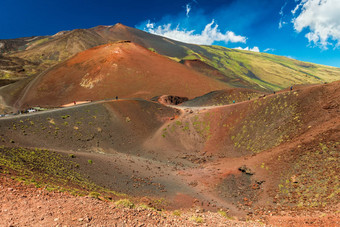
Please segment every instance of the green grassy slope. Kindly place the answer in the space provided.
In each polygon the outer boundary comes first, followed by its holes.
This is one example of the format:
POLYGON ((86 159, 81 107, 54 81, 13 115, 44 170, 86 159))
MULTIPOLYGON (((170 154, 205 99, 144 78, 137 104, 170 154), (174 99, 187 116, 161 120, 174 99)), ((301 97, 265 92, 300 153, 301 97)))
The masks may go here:
POLYGON ((227 77, 242 79, 252 84, 252 88, 258 88, 259 87, 265 90, 279 90, 295 84, 312 84, 317 83, 332 82, 340 79, 340 69, 338 68, 299 61, 285 57, 264 53, 259 53, 248 51, 231 49, 219 46, 192 46, 187 50, 188 55, 184 59, 198 59, 212 66, 220 71, 227 77))

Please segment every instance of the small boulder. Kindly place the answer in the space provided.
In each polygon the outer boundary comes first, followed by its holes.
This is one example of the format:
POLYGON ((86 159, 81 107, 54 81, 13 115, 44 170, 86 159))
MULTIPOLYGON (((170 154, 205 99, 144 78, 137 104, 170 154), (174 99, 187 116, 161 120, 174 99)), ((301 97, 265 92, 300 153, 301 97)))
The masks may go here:
POLYGON ((240 167, 239 166, 238 170, 248 175, 254 175, 255 173, 249 168, 245 165, 244 165, 240 167))

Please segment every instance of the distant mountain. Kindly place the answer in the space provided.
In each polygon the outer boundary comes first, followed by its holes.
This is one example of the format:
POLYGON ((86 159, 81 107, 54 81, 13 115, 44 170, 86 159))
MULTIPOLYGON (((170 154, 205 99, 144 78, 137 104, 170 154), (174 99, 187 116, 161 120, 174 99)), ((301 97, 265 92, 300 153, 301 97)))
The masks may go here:
MULTIPOLYGON (((25 63, 23 67, 25 68, 25 75, 34 75, 50 68, 50 67, 66 60, 80 52, 96 46, 118 41, 123 40, 128 40, 133 42, 183 64, 194 70, 235 87, 249 88, 264 91, 279 90, 294 84, 319 83, 337 81, 340 77, 340 69, 338 68, 303 62, 288 58, 265 53, 258 53, 247 51, 231 49, 219 46, 212 46, 196 45, 184 43, 148 33, 134 28, 128 27, 118 23, 113 26, 99 26, 88 29, 78 29, 71 31, 63 31, 51 36, 15 39, 16 40, 1 40, 0 50, 6 58, 16 57, 31 63, 29 64, 25 63)), ((0 77, 7 78, 23 76, 22 70, 20 74, 17 70, 0 69, 0 77)))
POLYGON ((25 50, 30 44, 35 43, 40 40, 43 39, 49 36, 33 36, 35 37, 30 37, 20 38, 14 39, 0 40, 0 54, 7 53, 15 52, 18 51, 25 50))

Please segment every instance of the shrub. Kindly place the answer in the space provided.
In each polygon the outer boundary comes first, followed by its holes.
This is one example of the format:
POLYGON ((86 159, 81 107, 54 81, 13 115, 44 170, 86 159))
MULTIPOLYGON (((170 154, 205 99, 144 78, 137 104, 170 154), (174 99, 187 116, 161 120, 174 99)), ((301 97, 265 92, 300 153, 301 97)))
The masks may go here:
POLYGON ((219 209, 218 214, 219 214, 224 217, 230 220, 234 219, 233 218, 233 217, 228 216, 226 211, 220 210, 219 209))
POLYGON ((133 208, 135 207, 134 203, 127 199, 122 199, 117 201, 116 200, 115 205, 117 205, 119 207, 123 207, 132 209, 133 208))
POLYGON ((181 214, 180 210, 175 210, 174 212, 173 210, 173 215, 177 216, 181 216, 181 214))
POLYGON ((202 217, 198 216, 193 216, 189 219, 196 222, 197 223, 203 223, 204 221, 204 219, 202 217))
POLYGON ((100 193, 96 192, 90 192, 88 196, 91 198, 99 199, 100 193))

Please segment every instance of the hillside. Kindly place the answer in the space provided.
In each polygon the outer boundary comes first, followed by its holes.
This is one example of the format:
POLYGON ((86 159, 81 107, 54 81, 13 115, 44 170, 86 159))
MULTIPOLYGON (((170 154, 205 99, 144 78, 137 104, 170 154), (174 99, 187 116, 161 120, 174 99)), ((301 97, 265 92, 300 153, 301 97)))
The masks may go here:
MULTIPOLYGON (((256 96, 233 104, 214 106, 198 106, 197 103, 205 103, 206 95, 196 99, 195 107, 167 106, 138 99, 101 101, 60 109, 0 119, 1 167, 8 172, 14 168, 19 174, 22 170, 20 166, 10 164, 21 154, 19 161, 26 165, 37 159, 36 155, 42 148, 57 152, 48 155, 65 155, 66 159, 78 164, 76 171, 90 181, 87 184, 130 195, 129 199, 135 201, 149 201, 150 206, 161 207, 168 209, 187 209, 191 207, 214 211, 221 209, 230 216, 244 217, 255 220, 260 218, 262 222, 278 224, 277 220, 290 220, 297 224, 299 220, 309 221, 313 220, 319 224, 334 223, 339 217, 336 211, 339 203, 337 171, 339 155, 340 121, 339 116, 340 82, 324 85, 301 86, 291 91, 286 90, 263 97, 256 96), (8 151, 20 147, 25 150, 17 152, 8 151), (33 153, 24 149, 36 149, 33 153), (155 203, 162 198, 163 203, 155 203), (302 213, 309 215, 299 217, 302 213)), ((33 174, 47 171, 45 166, 32 168, 33 174)), ((234 94, 248 94, 246 90, 241 89, 229 93, 234 94)), ((24 179, 32 175, 25 171, 24 179)), ((120 197, 113 196, 114 200, 118 201, 120 197)), ((105 194, 103 190, 91 188, 105 194)), ((52 157, 47 163, 54 162, 52 157)), ((65 168, 70 168, 66 161, 65 168)))
POLYGON ((3 199, 0 225, 82 225, 87 226, 110 225, 247 226, 339 226, 340 182, 338 177, 340 152, 340 69, 299 61, 284 57, 214 46, 185 44, 122 25, 98 26, 94 28, 60 32, 52 36, 0 40, 0 195, 3 199), (40 111, 28 114, 30 107, 37 107, 40 111))
POLYGON ((30 44, 35 43, 40 40, 46 38, 45 36, 37 36, 33 37, 28 37, 13 39, 5 39, 0 40, 0 52, 1 54, 6 53, 10 53, 18 51, 25 50, 30 44))
MULTIPOLYGON (((213 90, 228 88, 227 84, 191 70, 180 64, 131 42, 119 42, 96 47, 77 54, 70 59, 56 66, 37 77, 28 84, 23 93, 16 102, 16 108, 22 108, 28 106, 47 106, 54 107, 75 101, 90 100, 98 100, 116 97, 123 98, 128 98, 135 97, 149 99, 155 96, 165 94, 172 94, 192 98, 213 90)), ((12 90, 16 90, 14 84, 12 90)))
POLYGON ((266 95, 268 95, 268 93, 260 92, 255 90, 240 88, 229 88, 229 89, 213 91, 207 94, 195 98, 182 103, 181 105, 187 107, 192 107, 217 106, 221 106, 229 104, 237 103, 256 98, 266 95))
MULTIPOLYGON (((113 26, 99 26, 88 29, 78 29, 71 31, 61 32, 53 36, 41 37, 32 40, 24 45, 18 45, 16 49, 10 48, 11 52, 4 52, 6 57, 17 57, 33 63, 37 65, 34 69, 30 67, 26 69, 26 75, 31 75, 42 72, 50 67, 71 57, 75 54, 90 48, 100 45, 121 40, 129 40, 151 50, 168 57, 173 60, 183 63, 189 67, 216 79, 227 82, 230 86, 248 88, 265 91, 279 90, 294 84, 310 84, 337 81, 340 75, 340 69, 326 66, 303 62, 288 58, 269 54, 238 50, 217 46, 202 46, 183 43, 159 36, 147 33, 143 31, 125 26, 121 24, 117 24, 113 26), (196 61, 194 65, 187 61, 196 61)), ((18 73, 14 71, 7 73, 7 77, 18 77, 18 73)))

